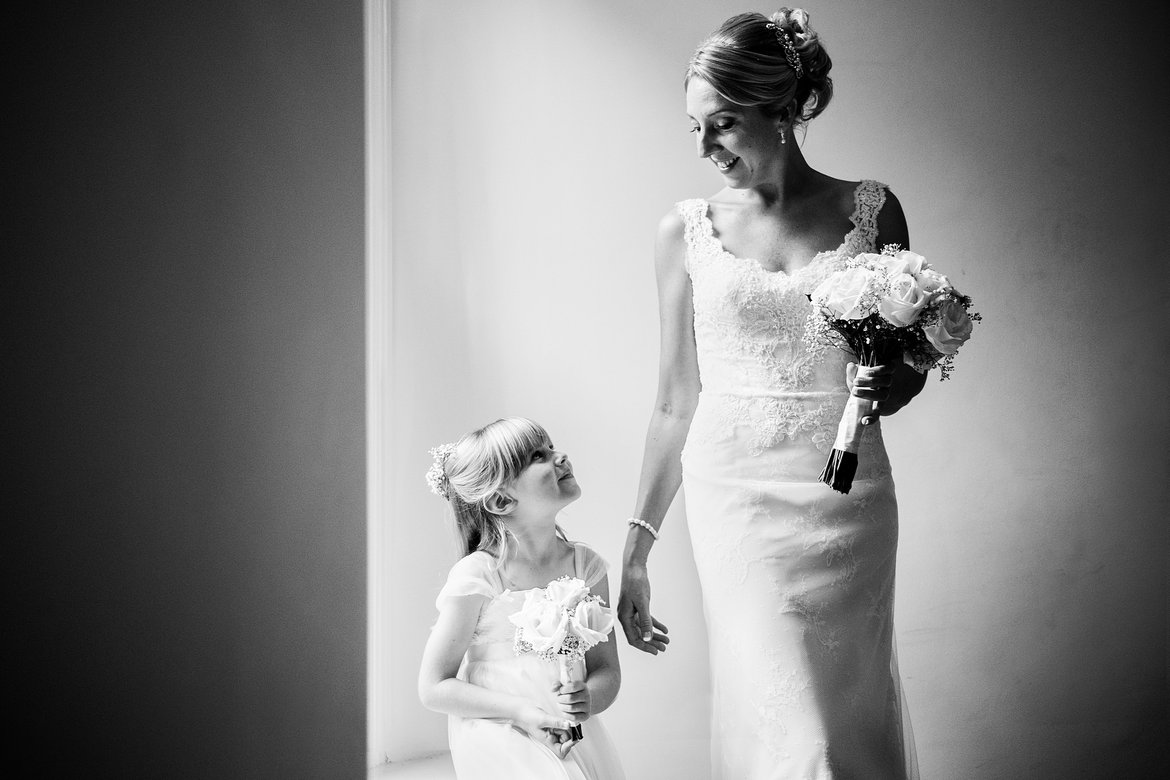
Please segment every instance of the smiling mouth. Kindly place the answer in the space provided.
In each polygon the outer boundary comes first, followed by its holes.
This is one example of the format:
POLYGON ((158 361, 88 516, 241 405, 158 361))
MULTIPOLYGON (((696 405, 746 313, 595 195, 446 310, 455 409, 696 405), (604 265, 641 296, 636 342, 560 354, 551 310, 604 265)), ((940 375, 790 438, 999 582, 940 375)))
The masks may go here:
POLYGON ((724 172, 728 170, 738 162, 740 158, 734 157, 727 160, 720 160, 712 158, 712 161, 719 171, 724 172))

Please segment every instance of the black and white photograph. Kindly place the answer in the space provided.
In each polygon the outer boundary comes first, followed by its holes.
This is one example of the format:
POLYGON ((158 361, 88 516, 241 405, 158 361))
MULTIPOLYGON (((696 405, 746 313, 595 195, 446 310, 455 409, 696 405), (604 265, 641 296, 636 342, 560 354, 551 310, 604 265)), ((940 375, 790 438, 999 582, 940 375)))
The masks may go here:
POLYGON ((11 583, 16 777, 361 779, 372 780, 1134 780, 1170 775, 1168 572, 1170 557, 1170 253, 1165 248, 1170 10, 1145 4, 822 0, 799 8, 691 0, 220 0, 40 6, 14 22, 11 296, 11 583))

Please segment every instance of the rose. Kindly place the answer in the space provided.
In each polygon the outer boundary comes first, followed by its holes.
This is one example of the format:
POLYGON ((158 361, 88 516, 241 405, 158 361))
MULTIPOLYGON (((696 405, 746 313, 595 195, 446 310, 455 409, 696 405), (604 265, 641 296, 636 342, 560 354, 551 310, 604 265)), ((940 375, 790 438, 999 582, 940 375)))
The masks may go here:
POLYGON ((943 355, 954 354, 964 342, 971 336, 972 322, 964 306, 954 299, 946 298, 939 305, 939 318, 937 323, 923 327, 923 334, 932 345, 943 355))
POLYGON ((802 9, 797 8, 789 11, 787 17, 795 32, 803 39, 807 34, 809 19, 807 13, 802 9))
POLYGON ((879 311, 882 318, 896 327, 904 327, 912 324, 929 301, 929 295, 921 289, 917 281, 910 273, 899 273, 890 277, 887 296, 883 297, 879 305, 879 311))
POLYGON ((924 257, 908 250, 902 250, 890 255, 879 255, 881 264, 886 267, 891 276, 906 273, 918 277, 928 266, 924 257))
POLYGON ((916 277, 919 285, 923 291, 933 298, 937 298, 944 294, 953 290, 948 278, 931 268, 925 267, 916 277))
POLYGON ((581 600, 572 614, 570 620, 571 627, 588 648, 600 642, 608 641, 608 635, 614 625, 614 609, 602 605, 600 598, 591 598, 581 600))
POLYGON ((538 653, 552 649, 559 648, 568 630, 569 619, 564 609, 547 598, 544 589, 534 589, 527 593, 524 604, 520 610, 509 617, 510 621, 523 631, 523 639, 532 645, 533 650, 538 653))
POLYGON ((549 583, 545 590, 546 597, 561 610, 572 610, 580 600, 589 595, 589 591, 582 579, 565 576, 549 583))
POLYGON ((863 266, 849 267, 830 276, 821 283, 810 296, 814 305, 821 306, 833 319, 854 320, 862 319, 873 313, 877 287, 881 279, 881 272, 863 266))

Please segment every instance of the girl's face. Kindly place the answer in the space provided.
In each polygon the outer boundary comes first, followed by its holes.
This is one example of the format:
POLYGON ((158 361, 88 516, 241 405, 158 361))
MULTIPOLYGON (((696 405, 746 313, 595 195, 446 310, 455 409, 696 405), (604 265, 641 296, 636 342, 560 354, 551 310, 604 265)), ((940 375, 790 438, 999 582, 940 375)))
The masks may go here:
POLYGON ((557 451, 550 442, 546 442, 530 454, 528 464, 512 482, 506 491, 517 503, 517 508, 527 514, 554 514, 581 496, 581 490, 574 477, 572 467, 565 453, 557 451))
POLYGON ((686 94, 687 112, 691 120, 691 131, 696 134, 697 150, 700 157, 710 159, 724 179, 727 186, 734 189, 746 189, 779 178, 782 153, 780 129, 785 126, 781 120, 767 118, 758 107, 746 107, 732 103, 721 96, 704 79, 692 78, 687 85, 686 94))

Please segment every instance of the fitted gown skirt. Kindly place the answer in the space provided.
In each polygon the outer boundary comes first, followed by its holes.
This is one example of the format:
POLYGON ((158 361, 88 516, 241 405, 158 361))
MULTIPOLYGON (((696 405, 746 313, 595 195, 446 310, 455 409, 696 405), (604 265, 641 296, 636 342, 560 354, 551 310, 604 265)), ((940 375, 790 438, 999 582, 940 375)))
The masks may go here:
POLYGON ((713 777, 722 780, 818 780, 852 778, 903 780, 914 775, 912 746, 908 745, 893 640, 893 602, 898 526, 894 487, 878 424, 865 432, 858 473, 849 495, 838 494, 818 480, 827 456, 825 444, 797 434, 761 446, 758 431, 747 425, 723 426, 713 417, 719 404, 702 397, 691 430, 711 432, 699 441, 689 438, 683 454, 683 484, 688 522, 701 586, 709 638, 713 687, 712 742, 713 777))

